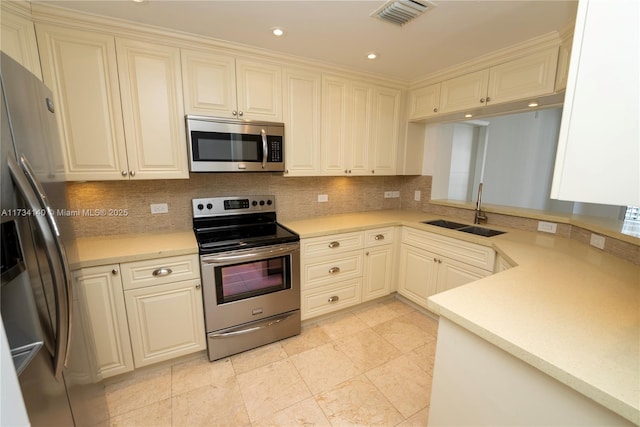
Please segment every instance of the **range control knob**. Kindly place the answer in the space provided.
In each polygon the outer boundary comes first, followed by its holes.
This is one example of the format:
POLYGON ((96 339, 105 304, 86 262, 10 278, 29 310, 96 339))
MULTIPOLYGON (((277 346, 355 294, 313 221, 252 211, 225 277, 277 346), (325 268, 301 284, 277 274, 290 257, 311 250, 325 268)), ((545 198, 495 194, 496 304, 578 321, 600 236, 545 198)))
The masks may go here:
POLYGON ((207 205, 207 209, 210 210, 211 210, 213 206, 211 205, 213 204, 209 203, 207 205))
POLYGON ((198 204, 197 207, 198 210, 202 210, 204 208, 203 204, 198 204))
POLYGON ((272 200, 268 199, 270 200, 267 200, 267 205, 269 205, 269 206, 273 204, 272 200))
POLYGON ((253 202, 252 200, 252 206, 257 206, 258 204, 258 202, 254 200, 253 202))
POLYGON ((260 203, 259 201, 260 206, 264 206, 265 204, 264 200, 260 200, 260 203))

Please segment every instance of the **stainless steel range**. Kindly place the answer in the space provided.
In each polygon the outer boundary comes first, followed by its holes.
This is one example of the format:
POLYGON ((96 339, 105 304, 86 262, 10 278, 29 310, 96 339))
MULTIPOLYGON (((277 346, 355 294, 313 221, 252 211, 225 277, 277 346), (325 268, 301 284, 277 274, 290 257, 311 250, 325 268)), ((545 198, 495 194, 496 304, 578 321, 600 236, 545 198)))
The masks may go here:
POLYGON ((193 224, 200 255, 203 296, 209 358, 211 361, 295 335, 300 334, 300 251, 298 235, 277 223, 275 197, 269 196, 220 197, 193 199, 193 224))

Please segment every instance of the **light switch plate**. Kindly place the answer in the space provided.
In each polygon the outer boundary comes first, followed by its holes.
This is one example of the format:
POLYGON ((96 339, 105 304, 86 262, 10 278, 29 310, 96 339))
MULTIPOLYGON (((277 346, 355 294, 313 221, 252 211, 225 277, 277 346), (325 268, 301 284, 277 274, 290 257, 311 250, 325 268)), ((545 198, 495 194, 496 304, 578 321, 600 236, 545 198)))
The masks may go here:
POLYGON ((557 229, 557 224, 555 223, 546 222, 542 221, 538 221, 538 231, 546 232, 547 233, 551 233, 555 234, 557 229))
POLYGON ((328 195, 324 194, 322 195, 318 195, 317 201, 320 202, 328 202, 328 195))
POLYGON ((592 233, 591 236, 590 241, 590 245, 600 249, 604 249, 605 243, 605 237, 595 234, 592 233))
POLYGON ((421 192, 420 190, 416 190, 415 192, 414 190, 414 201, 420 201, 421 199, 421 192))
POLYGON ((152 215, 153 214, 168 213, 168 204, 166 203, 161 203, 157 204, 151 204, 150 206, 152 215))

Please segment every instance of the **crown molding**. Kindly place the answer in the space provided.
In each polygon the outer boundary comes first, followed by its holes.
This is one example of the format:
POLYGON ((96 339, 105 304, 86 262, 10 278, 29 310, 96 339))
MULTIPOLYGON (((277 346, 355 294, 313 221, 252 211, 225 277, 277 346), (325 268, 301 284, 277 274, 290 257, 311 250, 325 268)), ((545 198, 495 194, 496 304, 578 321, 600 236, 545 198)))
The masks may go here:
POLYGON ((3 11, 7 11, 9 12, 31 20, 32 19, 31 4, 28 0, 0 0, 0 5, 3 11))

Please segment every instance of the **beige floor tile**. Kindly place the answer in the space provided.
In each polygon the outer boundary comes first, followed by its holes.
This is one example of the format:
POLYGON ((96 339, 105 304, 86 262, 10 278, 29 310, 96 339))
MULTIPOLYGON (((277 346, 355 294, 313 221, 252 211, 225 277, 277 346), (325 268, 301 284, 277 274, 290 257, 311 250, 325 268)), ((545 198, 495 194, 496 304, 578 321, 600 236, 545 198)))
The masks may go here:
POLYGON ((316 400, 333 426, 394 426, 404 421, 404 417, 400 414, 382 393, 364 376, 360 376, 316 396, 316 400))
POLYGON ((389 304, 379 303, 364 308, 355 310, 354 313, 357 317, 370 327, 380 324, 397 317, 403 315, 397 311, 392 309, 389 304))
POLYGON ((125 377, 121 380, 107 383, 105 387, 105 393, 110 415, 112 417, 132 411, 169 398, 171 395, 171 367, 139 371, 125 377))
POLYGON ((172 380, 171 385, 172 397, 194 389, 213 384, 215 382, 235 376, 235 372, 230 359, 222 359, 211 363, 205 355, 201 359, 195 360, 178 364, 172 366, 172 380))
POLYGON ((340 349, 336 343, 329 343, 311 350, 292 356, 290 359, 293 363, 309 388, 314 395, 327 390, 364 372, 340 349))
POLYGON ((437 337, 438 321, 434 319, 429 316, 418 311, 416 311, 407 314, 406 317, 410 318, 414 323, 422 329, 428 332, 433 338, 437 337))
POLYGON ((230 377, 216 382, 215 384, 195 389, 172 398, 172 426, 250 426, 249 419, 236 377, 230 377))
POLYGON ((435 352, 437 340, 433 338, 433 340, 415 349, 406 355, 417 365, 431 376, 433 375, 433 370, 435 359, 435 352))
POLYGON ((279 341, 271 344, 263 346, 231 356, 231 361, 237 375, 267 365, 287 358, 287 354, 283 349, 279 341))
POLYGON ((134 410, 122 415, 111 418, 110 423, 110 427, 170 427, 172 424, 171 414, 172 409, 171 404, 171 399, 165 399, 147 406, 134 410))
POLYGON ((304 426, 327 427, 331 426, 330 422, 326 418, 321 408, 313 398, 309 398, 303 401, 277 412, 270 417, 253 422, 251 427, 260 427, 283 426, 291 427, 296 426, 304 426))
POLYGON ((324 331, 324 330, 315 323, 302 327, 301 334, 287 339, 281 342, 283 348, 289 356, 303 352, 323 345, 331 341, 331 339, 324 331))
POLYGON ((331 339, 339 339, 365 329, 368 327, 365 323, 352 313, 348 312, 318 322, 319 325, 331 339))
POLYGON ((366 373, 367 378, 389 399, 402 415, 406 418, 412 417, 414 414, 428 406, 430 401, 431 377, 419 367, 406 355, 403 355, 385 364, 366 373))
POLYGON ((392 310, 401 315, 409 314, 410 313, 416 311, 415 309, 408 304, 400 300, 396 299, 390 299, 382 302, 381 303, 392 310))
POLYGON ((433 340, 434 336, 431 331, 431 325, 424 320, 424 315, 415 312, 410 313, 375 326, 371 328, 405 354, 433 340))
POLYGON ((355 364, 361 372, 367 371, 381 365, 394 358, 398 357, 401 353, 394 346, 370 329, 366 329, 355 334, 336 341, 338 346, 355 364))
POLYGON ((409 427, 428 426, 429 408, 425 408, 417 413, 416 414, 397 426, 398 427, 409 427))
POLYGON ((251 422, 267 417, 302 400, 309 398, 311 394, 305 383, 293 364, 290 360, 282 360, 238 375, 237 379, 251 422))

